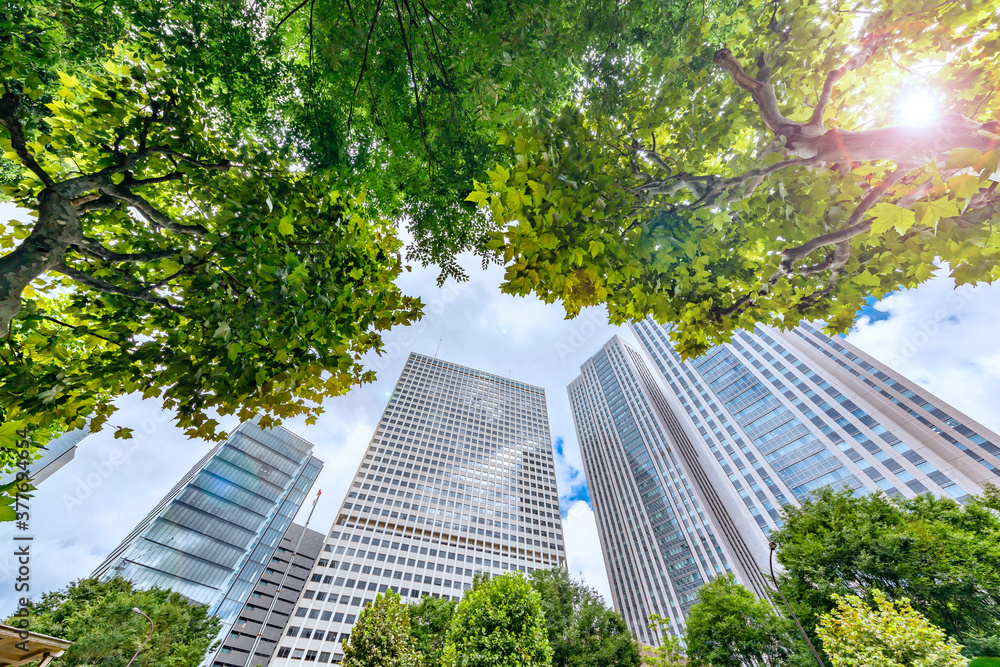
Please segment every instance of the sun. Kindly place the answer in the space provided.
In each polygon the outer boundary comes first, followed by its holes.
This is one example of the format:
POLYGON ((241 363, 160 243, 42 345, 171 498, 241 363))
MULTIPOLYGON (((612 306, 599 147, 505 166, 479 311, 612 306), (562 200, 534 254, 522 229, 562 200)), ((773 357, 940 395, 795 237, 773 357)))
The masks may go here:
POLYGON ((922 87, 911 87, 903 90, 897 98, 895 113, 898 123, 907 126, 927 126, 933 124, 939 119, 940 107, 937 97, 932 90, 922 87))

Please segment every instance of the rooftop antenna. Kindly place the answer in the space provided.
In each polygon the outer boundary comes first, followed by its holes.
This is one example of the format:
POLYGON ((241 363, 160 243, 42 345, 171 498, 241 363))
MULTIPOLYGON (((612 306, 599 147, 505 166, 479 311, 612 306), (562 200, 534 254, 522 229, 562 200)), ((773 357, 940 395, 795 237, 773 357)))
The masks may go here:
POLYGON ((437 358, 441 343, 443 340, 443 338, 439 339, 439 344, 436 349, 434 357, 435 359, 437 358))

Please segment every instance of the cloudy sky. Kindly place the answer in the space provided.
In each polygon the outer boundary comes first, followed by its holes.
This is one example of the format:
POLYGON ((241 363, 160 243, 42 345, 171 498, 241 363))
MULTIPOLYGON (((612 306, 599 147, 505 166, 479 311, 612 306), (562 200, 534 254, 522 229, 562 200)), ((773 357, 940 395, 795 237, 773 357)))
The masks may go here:
MULTIPOLYGON (((435 271, 416 269, 399 280, 405 292, 423 297, 426 315, 418 325, 390 332, 383 355, 367 359, 379 380, 324 403, 325 412, 312 427, 292 420, 284 425, 315 444, 315 454, 326 463, 313 490, 324 491, 310 527, 322 531, 329 529, 408 354, 414 351, 541 386, 546 389, 570 571, 611 600, 565 388, 583 362, 616 332, 632 343, 628 330, 608 326, 600 311, 585 312, 576 320, 565 320, 561 307, 499 294, 502 270, 496 267, 484 272, 469 258, 470 282, 435 287, 435 271)), ((206 451, 208 443, 186 439, 156 401, 125 397, 111 423, 136 430, 132 441, 113 440, 110 428, 81 442, 74 460, 43 483, 32 502, 33 555, 31 581, 33 595, 65 586, 69 581, 88 575, 135 525, 206 451)), ((939 276, 917 290, 893 294, 867 310, 848 339, 995 431, 1000 431, 1000 351, 995 341, 1000 327, 1000 287, 983 286, 956 290, 949 280, 939 276)), ((14 612, 17 599, 12 585, 0 586, 0 616, 14 612)), ((0 549, 0 581, 12 581, 15 570, 10 548, 0 549)), ((10 546, 14 531, 11 524, 0 525, 0 540, 10 546)), ((233 419, 221 420, 225 428, 237 426, 233 419)), ((309 500, 297 520, 303 523, 309 500)))

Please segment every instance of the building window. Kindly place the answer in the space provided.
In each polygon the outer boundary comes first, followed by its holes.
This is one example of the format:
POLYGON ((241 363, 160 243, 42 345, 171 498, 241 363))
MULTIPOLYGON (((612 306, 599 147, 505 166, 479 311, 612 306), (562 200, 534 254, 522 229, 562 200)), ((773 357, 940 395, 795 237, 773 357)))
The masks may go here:
POLYGON ((319 651, 315 650, 311 650, 306 653, 305 658, 306 661, 316 661, 317 656, 319 651))
POLYGON ((290 647, 282 647, 278 649, 277 657, 282 658, 288 657, 291 651, 290 647))

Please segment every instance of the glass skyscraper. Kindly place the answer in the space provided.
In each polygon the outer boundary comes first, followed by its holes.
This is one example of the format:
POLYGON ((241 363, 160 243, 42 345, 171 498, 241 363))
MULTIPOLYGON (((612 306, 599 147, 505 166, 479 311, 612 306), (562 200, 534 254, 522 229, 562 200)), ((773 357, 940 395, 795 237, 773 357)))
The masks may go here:
POLYGON ((411 354, 397 383, 288 626, 271 665, 298 665, 304 662, 337 663, 343 657, 342 644, 363 606, 389 587, 411 601, 425 595, 457 599, 470 588, 475 571, 499 574, 566 565, 544 389, 419 354, 411 354))
MULTIPOLYGON (((89 425, 68 432, 45 444, 43 456, 36 460, 32 461, 27 471, 33 486, 37 486, 55 472, 74 459, 77 446, 80 442, 90 435, 89 425)), ((13 482, 16 476, 13 472, 0 477, 0 485, 13 482)))
POLYGON ((323 466, 312 454, 312 444, 281 427, 263 430, 249 421, 240 425, 226 441, 213 447, 101 564, 92 575, 103 580, 121 576, 142 588, 157 586, 175 591, 195 602, 209 605, 210 613, 222 619, 222 635, 226 637, 323 466))
POLYGON ((726 569, 758 594, 767 587, 760 574, 767 566, 767 534, 781 526, 780 506, 797 503, 822 485, 908 497, 928 491, 960 500, 982 490, 983 482, 1000 480, 1000 437, 842 340, 830 338, 808 323, 784 333, 768 328, 738 333, 729 344, 717 346, 697 359, 684 362, 669 343, 667 330, 648 319, 631 326, 651 364, 617 338, 585 364, 569 391, 615 600, 636 635, 646 637, 646 617, 654 612, 669 616, 679 630, 697 587, 726 569), (660 528, 672 541, 623 527, 666 522, 673 532, 660 528), (633 494, 624 501, 615 496, 623 491, 633 494))

